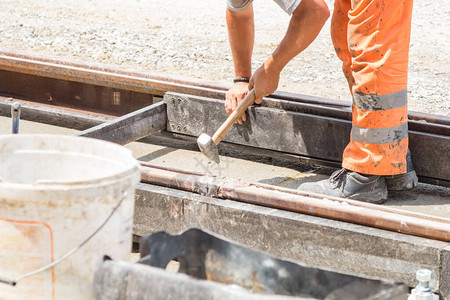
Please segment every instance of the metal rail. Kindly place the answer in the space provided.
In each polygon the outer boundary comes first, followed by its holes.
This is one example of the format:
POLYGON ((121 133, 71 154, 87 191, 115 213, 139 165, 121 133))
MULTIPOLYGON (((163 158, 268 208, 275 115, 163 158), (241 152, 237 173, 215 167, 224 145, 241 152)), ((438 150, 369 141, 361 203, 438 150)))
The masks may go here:
MULTIPOLYGON (((101 123, 83 117, 83 112, 89 111, 106 117, 130 115, 158 101, 162 95, 185 95, 178 98, 190 106, 176 102, 167 109, 169 126, 165 129, 175 134, 197 136, 198 126, 215 127, 224 111, 212 106, 223 106, 219 100, 214 103, 214 99, 222 99, 228 86, 220 84, 176 77, 171 77, 101 66, 90 66, 78 63, 12 53, 0 52, 0 94, 13 95, 46 105, 55 111, 59 108, 72 108, 70 113, 50 113, 51 119, 44 122, 64 123, 69 127, 85 130, 101 123), (189 107, 191 112, 187 119, 197 115, 194 110, 202 109, 209 105, 209 121, 204 118, 197 124, 185 125, 193 122, 186 122, 186 116, 190 112, 182 107, 189 107), (183 108, 184 115, 176 116, 177 108, 183 108), (91 123, 86 127, 82 122, 91 123), (202 102, 199 97, 207 99, 202 102)), ((332 165, 340 160, 343 148, 348 141, 351 116, 351 108, 349 104, 316 97, 281 92, 277 92, 265 99, 260 107, 252 108, 258 115, 258 119, 254 118, 253 125, 246 124, 238 134, 228 135, 229 142, 247 147, 259 148, 284 154, 285 157, 293 154, 332 165), (273 146, 273 136, 266 137, 266 142, 262 139, 267 131, 261 119, 271 120, 282 114, 283 127, 288 128, 290 134, 282 145, 273 146), (331 144, 327 144, 327 139, 332 136, 331 144), (291 143, 292 139, 298 143, 291 143)), ((409 112, 410 146, 417 173, 422 182, 450 186, 450 117, 409 112)), ((126 120, 127 126, 106 124, 96 129, 95 135, 104 135, 109 129, 114 129, 116 137, 130 129, 128 125, 134 122, 126 120)), ((156 118, 160 121, 156 129, 163 129, 162 118, 156 118)), ((24 107, 24 118, 28 118, 26 111, 30 108, 24 107)), ((34 114, 32 119, 39 120, 38 114, 34 114)), ((33 108, 40 110, 37 105, 33 108)))
MULTIPOLYGON (((211 183, 210 178, 215 182, 233 182, 240 186, 245 187, 251 186, 255 188, 259 188, 272 191, 323 200, 324 196, 312 193, 305 192, 273 185, 258 183, 251 183, 224 177, 220 178, 206 173, 190 172, 181 169, 164 167, 141 161, 141 175, 144 179, 144 183, 148 178, 159 178, 150 182, 149 180, 148 183, 160 185, 168 184, 161 178, 167 178, 158 176, 154 177, 150 174, 156 174, 156 170, 162 170, 164 175, 170 177, 170 172, 178 179, 181 174, 189 176, 189 181, 202 182, 207 184, 211 183)), ((450 225, 450 219, 409 211, 397 209, 390 207, 340 198, 331 197, 327 197, 327 199, 337 200, 343 203, 349 203, 354 207, 359 207, 378 210, 383 212, 392 213, 435 222, 442 222, 450 225)), ((167 181, 172 185, 166 187, 174 187, 196 193, 203 194, 202 190, 196 190, 190 185, 183 181, 174 183, 171 181, 167 181)), ((224 194, 210 192, 209 196, 218 198, 224 194)), ((208 191, 212 191, 211 187, 208 191)))
MULTIPOLYGON (((101 86, 161 96, 168 92, 173 92, 219 99, 224 98, 225 92, 230 86, 226 84, 188 78, 150 73, 146 73, 109 66, 95 65, 90 65, 58 59, 53 59, 25 54, 0 51, 0 70, 36 76, 42 78, 49 78, 101 86)), ((326 114, 331 117, 330 110, 337 110, 341 112, 340 116, 350 120, 351 107, 350 103, 319 97, 286 92, 278 91, 271 95, 266 99, 283 100, 291 103, 292 108, 296 103, 303 104, 318 105, 315 110, 307 106, 309 113, 326 114)), ((425 127, 435 124, 450 126, 450 117, 417 112, 409 112, 409 120, 421 122, 425 127)), ((26 89, 32 88, 28 83, 26 89)), ((284 103, 285 109, 288 104, 284 103)))
MULTIPOLYGON (((13 95, 30 101, 21 101, 25 119, 84 130, 83 134, 124 144, 142 137, 145 130, 152 135, 148 139, 187 145, 196 144, 192 137, 175 132, 166 132, 166 103, 158 103, 160 96, 173 92, 222 100, 227 86, 200 81, 146 74, 103 67, 97 67, 0 52, 0 94, 13 95), (157 134, 151 134, 159 130, 163 130, 157 134)), ((321 196, 269 185, 248 183, 227 178, 220 178, 202 174, 161 167, 141 162, 142 181, 146 187, 159 188, 151 185, 163 186, 217 198, 237 201, 326 218, 443 241, 450 242, 450 220, 432 216, 349 200, 321 196)), ((277 92, 263 102, 262 109, 286 111, 290 113, 324 117, 348 123, 351 114, 350 105, 316 97, 277 92)), ((436 116, 414 112, 409 114, 410 129, 448 141, 450 134, 450 117, 436 116)), ((302 157, 298 154, 253 147, 243 144, 224 143, 222 149, 233 150, 294 161, 304 159, 314 163, 334 165, 338 162, 315 157, 302 157)), ((0 98, 0 114, 8 115, 11 107, 11 101, 0 98)), ((450 151, 443 152, 443 166, 447 162, 450 151)), ((445 180, 436 183, 449 183, 445 180)))
MULTIPOLYGON (((141 161, 142 171, 142 182, 183 190, 218 198, 228 199, 313 215, 410 234, 446 241, 450 241, 450 220, 423 214, 410 212, 362 202, 328 197, 326 199, 321 196, 269 185, 247 183, 226 178, 219 178, 204 174, 166 168, 141 161)), ((136 138, 141 137, 142 125, 148 134, 161 129, 165 126, 165 104, 161 102, 120 118, 113 118, 104 123, 95 116, 84 116, 91 121, 101 124, 88 129, 77 135, 88 135, 124 144, 136 138), (147 119, 155 119, 155 128, 146 125, 147 119), (114 138, 109 129, 116 133, 120 139, 114 138), (123 131, 127 133, 124 137, 123 131)), ((9 107, 12 102, 7 100, 2 106, 0 102, 0 111, 5 107, 9 107)), ((51 110, 47 116, 60 115, 59 111, 51 110)), ((28 103, 23 106, 32 113, 28 103)))
POLYGON ((146 164, 141 167, 141 182, 183 190, 212 197, 233 200, 290 211, 313 215, 373 227, 450 242, 450 220, 437 217, 390 208, 351 200, 318 195, 262 184, 255 184, 226 178, 222 178, 206 175, 202 176, 150 167, 146 164))

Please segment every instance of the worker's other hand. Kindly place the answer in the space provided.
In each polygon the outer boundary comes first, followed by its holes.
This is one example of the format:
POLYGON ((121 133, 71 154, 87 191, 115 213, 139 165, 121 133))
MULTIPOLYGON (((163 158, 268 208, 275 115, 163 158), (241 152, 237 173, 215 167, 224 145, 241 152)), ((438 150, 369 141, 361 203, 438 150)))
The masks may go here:
MULTIPOLYGON (((225 106, 227 114, 229 115, 235 110, 238 105, 245 97, 248 93, 249 92, 248 85, 246 82, 237 82, 227 91, 226 95, 225 106)), ((246 113, 243 114, 243 115, 236 120, 236 124, 237 123, 241 124, 246 121, 246 113)))
POLYGON ((263 65, 256 70, 250 80, 248 87, 249 90, 254 89, 255 95, 255 103, 259 104, 262 102, 262 98, 267 96, 275 92, 279 84, 280 72, 275 70, 272 70, 270 66, 272 58, 271 56, 263 65))

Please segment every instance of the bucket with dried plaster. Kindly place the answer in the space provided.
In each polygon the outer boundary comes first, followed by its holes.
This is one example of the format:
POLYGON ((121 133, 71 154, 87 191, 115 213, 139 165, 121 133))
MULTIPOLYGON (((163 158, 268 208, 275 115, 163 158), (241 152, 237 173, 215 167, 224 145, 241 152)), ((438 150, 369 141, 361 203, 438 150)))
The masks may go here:
POLYGON ((92 286, 93 274, 105 255, 117 260, 129 260, 131 248, 135 188, 140 179, 139 166, 128 149, 112 143, 86 138, 55 135, 0 135, 0 281, 6 282, 10 281, 10 285, 0 283, 0 299, 90 299, 92 295, 92 286))

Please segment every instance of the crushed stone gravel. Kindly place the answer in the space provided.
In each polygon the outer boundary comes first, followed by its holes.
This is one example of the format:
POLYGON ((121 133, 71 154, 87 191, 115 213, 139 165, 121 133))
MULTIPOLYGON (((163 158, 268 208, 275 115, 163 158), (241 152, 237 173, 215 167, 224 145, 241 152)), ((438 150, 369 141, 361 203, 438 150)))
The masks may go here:
MULTIPOLYGON (((231 82, 234 74, 225 21, 225 0, 192 0, 186 1, 164 0, 53 0, 43 1, 21 0, 2 0, 0 6, 0 50, 21 52, 65 59, 87 63, 118 66, 139 71, 189 77, 213 81, 231 82)), ((408 92, 409 98, 409 110, 450 116, 450 52, 448 48, 450 41, 450 0, 416 0, 414 4, 410 50, 410 60, 408 92)), ((341 70, 341 64, 334 52, 330 36, 330 21, 329 19, 315 42, 306 50, 291 61, 282 72, 279 90, 322 97, 351 102, 347 84, 341 70)), ((255 70, 277 46, 287 29, 289 18, 273 1, 256 0, 254 4, 256 32, 253 66, 255 70)), ((333 10, 333 1, 326 0, 329 8, 333 10)))

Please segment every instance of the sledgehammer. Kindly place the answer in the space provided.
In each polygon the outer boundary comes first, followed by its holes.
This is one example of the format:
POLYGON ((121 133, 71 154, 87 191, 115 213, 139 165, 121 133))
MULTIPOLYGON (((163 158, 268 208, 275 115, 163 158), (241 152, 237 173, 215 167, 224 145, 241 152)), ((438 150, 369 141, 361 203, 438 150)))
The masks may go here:
POLYGON ((208 135, 204 133, 201 134, 197 140, 198 145, 201 152, 205 155, 211 160, 219 164, 220 162, 218 150, 217 146, 219 142, 223 139, 229 130, 235 122, 247 109, 254 101, 255 97, 253 88, 240 103, 221 126, 215 133, 212 138, 208 135))

